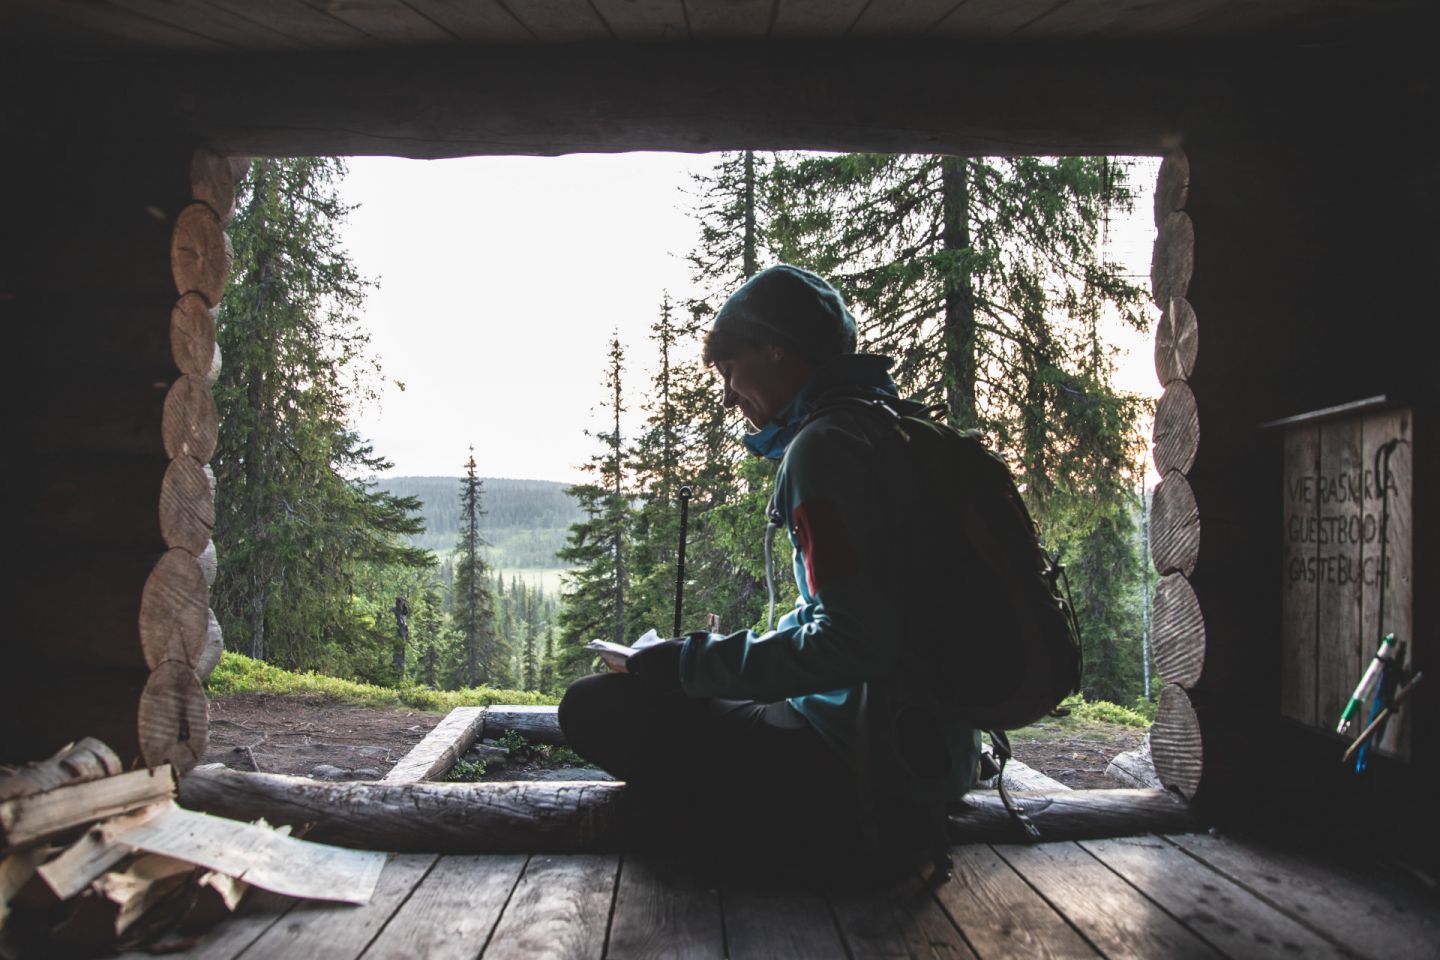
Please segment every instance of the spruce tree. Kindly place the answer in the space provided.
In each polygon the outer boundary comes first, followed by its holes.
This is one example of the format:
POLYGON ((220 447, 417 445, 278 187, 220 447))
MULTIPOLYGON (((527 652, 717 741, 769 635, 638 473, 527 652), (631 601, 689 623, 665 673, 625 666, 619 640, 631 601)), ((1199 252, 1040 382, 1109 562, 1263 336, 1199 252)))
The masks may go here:
POLYGON ((226 362, 214 392, 221 428, 213 465, 217 484, 215 539, 223 560, 211 600, 231 645, 253 656, 304 669, 324 665, 344 673, 352 669, 350 645, 365 632, 348 600, 358 564, 367 562, 421 569, 430 562, 428 555, 404 545, 400 538, 421 532, 417 499, 378 492, 368 478, 391 466, 347 426, 355 402, 374 398, 371 385, 380 372, 357 314, 370 284, 359 275, 340 244, 340 232, 349 210, 338 198, 337 183, 344 173, 344 163, 332 158, 256 159, 238 188, 236 214, 228 229, 235 255, 230 288, 217 313, 218 337, 226 362))
POLYGON ((459 686, 473 686, 495 682, 496 673, 503 669, 503 660, 495 629, 495 605, 488 564, 481 549, 488 545, 480 533, 480 517, 485 514, 483 484, 476 474, 477 467, 472 446, 465 466, 466 474, 462 480, 460 499, 461 529, 456 548, 458 555, 452 592, 452 616, 460 634, 462 645, 459 686))
POLYGON ((560 616, 563 674, 574 676, 589 659, 582 648, 591 638, 608 638, 620 643, 627 643, 626 596, 627 588, 626 559, 632 511, 624 484, 627 465, 626 450, 621 430, 621 414, 625 411, 623 389, 624 352, 617 335, 611 337, 604 380, 605 400, 603 404, 612 428, 591 433, 602 447, 583 468, 595 477, 594 482, 568 487, 580 506, 583 518, 571 526, 566 545, 557 555, 573 568, 564 578, 563 606, 560 616))

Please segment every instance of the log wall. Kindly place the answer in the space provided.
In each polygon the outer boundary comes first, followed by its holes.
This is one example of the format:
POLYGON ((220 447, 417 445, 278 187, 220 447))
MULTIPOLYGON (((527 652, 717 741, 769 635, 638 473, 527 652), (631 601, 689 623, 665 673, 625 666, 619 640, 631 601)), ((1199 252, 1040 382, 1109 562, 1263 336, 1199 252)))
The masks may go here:
MULTIPOLYGON (((1228 121, 1197 122, 1162 166, 1156 201, 1157 234, 1152 289, 1163 315, 1155 339, 1155 370, 1165 389, 1155 414, 1154 459, 1162 478, 1155 494, 1150 553, 1161 577, 1155 592, 1154 644, 1163 689, 1151 743, 1160 778, 1215 816, 1245 820, 1362 819, 1377 799, 1418 798, 1440 761, 1434 696, 1411 705, 1406 738, 1362 781, 1339 762, 1346 744, 1329 732, 1362 666, 1354 638, 1379 617, 1361 593, 1311 592, 1308 603, 1286 601, 1286 569, 1297 560, 1287 538, 1283 477, 1300 464, 1323 475, 1358 468, 1369 455, 1363 431, 1320 426, 1302 437, 1259 428, 1264 422, 1382 394, 1425 408, 1436 370, 1423 318, 1430 310, 1417 277, 1433 271, 1438 249, 1428 224, 1440 210, 1434 175, 1417 151, 1395 150, 1380 171, 1325 140, 1339 129, 1355 140, 1391 136, 1437 102, 1433 78, 1402 77, 1406 67, 1369 61, 1363 81, 1343 71, 1309 77, 1311 97, 1261 90, 1228 121)), ((1436 505, 1422 493, 1437 461, 1422 412, 1415 414, 1414 443, 1413 583, 1433 582, 1435 559, 1421 544, 1438 542, 1436 505)), ((1386 612, 1410 631, 1415 665, 1433 673, 1436 600, 1422 588, 1405 611, 1386 612)), ((1421 831, 1434 850, 1436 830, 1421 831)))
POLYGON ((207 707, 199 674, 216 660, 220 632, 208 605, 213 572, 214 490, 207 463, 215 449, 219 428, 211 390, 218 363, 214 310, 224 290, 231 255, 224 225, 233 212, 236 167, 186 139, 110 143, 73 134, 23 172, 17 220, 31 228, 24 244, 6 244, 0 291, 27 365, 9 385, 24 415, 10 436, 16 453, 9 476, 23 561, 10 584, 13 633, 4 658, 0 759, 28 760, 87 734, 112 746, 126 766, 170 763, 183 772, 198 762, 207 744, 207 707))

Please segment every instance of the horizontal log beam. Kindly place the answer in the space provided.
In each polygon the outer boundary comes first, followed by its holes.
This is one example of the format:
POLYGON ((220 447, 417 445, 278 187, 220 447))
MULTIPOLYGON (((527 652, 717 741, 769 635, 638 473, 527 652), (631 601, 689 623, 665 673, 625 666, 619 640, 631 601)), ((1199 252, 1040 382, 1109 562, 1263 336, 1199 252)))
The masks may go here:
MULTIPOLYGON (((142 102, 149 110, 127 122, 155 124, 160 104, 174 103, 194 132, 220 152, 238 156, 314 154, 391 155, 421 158, 515 154, 542 155, 643 149, 700 152, 746 147, 939 152, 985 155, 1164 153, 1177 145, 1184 116, 1243 84, 1243 60, 1229 47, 1224 74, 1204 67, 1216 53, 1161 44, 1097 45, 869 41, 821 42, 765 41, 668 44, 568 44, 559 46, 285 53, 199 59, 180 57, 136 67, 124 101, 111 103, 108 118, 120 124, 142 102)), ((1248 62, 1284 84, 1274 52, 1248 62)))
POLYGON ((384 783, 409 783, 429 780, 441 776, 449 770, 480 736, 484 720, 485 707, 456 707, 449 714, 387 772, 383 779, 384 783))
MULTIPOLYGON (((1187 805, 1173 793, 1157 789, 1106 789, 1102 790, 1072 790, 1048 794, 1020 794, 1013 797, 1039 831, 1042 842, 1111 838, 1149 833, 1171 833, 1192 831, 1199 825, 1187 805)), ((998 796, 972 793, 965 798, 963 811, 950 815, 949 836, 953 844, 1022 842, 1026 839, 998 796)))
POLYGON ((485 708, 482 737, 488 739, 495 738, 512 731, 520 734, 531 744, 565 745, 566 741, 558 723, 557 708, 553 706, 530 706, 498 705, 485 708))
POLYGON ((275 825, 315 823, 306 838, 345 846, 406 852, 512 852, 611 851, 621 849, 619 819, 624 784, 597 782, 391 783, 360 782, 330 783, 289 776, 234 771, 215 764, 194 768, 181 782, 180 801, 188 808, 240 820, 252 820, 262 816, 275 825))

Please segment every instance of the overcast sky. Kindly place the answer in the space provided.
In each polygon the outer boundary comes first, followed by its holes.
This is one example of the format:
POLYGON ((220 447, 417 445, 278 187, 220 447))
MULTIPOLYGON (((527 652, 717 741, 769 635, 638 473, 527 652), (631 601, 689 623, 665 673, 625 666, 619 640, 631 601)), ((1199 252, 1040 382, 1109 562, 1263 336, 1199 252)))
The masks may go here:
MULTIPOLYGON (((343 236, 361 274, 378 281, 362 311, 387 378, 380 402, 359 411, 357 427, 395 466, 392 475, 459 475, 473 443, 480 475, 574 481, 583 476, 578 469, 596 446, 582 431, 595 425, 607 340, 616 329, 627 350, 627 391, 633 398, 632 425, 637 422, 639 390, 654 368, 647 335, 664 291, 681 300, 690 290, 684 257, 694 244, 697 228, 687 213, 691 174, 711 168, 713 156, 637 153, 543 158, 509 157, 429 161, 352 157, 341 195, 356 208, 343 236)), ((1131 221, 1111 225, 1112 253, 1147 278, 1153 231, 1150 194, 1158 161, 1145 161, 1134 177, 1144 190, 1131 221)), ((1130 351, 1117 385, 1157 397, 1149 339, 1131 335, 1118 340, 1130 351)))

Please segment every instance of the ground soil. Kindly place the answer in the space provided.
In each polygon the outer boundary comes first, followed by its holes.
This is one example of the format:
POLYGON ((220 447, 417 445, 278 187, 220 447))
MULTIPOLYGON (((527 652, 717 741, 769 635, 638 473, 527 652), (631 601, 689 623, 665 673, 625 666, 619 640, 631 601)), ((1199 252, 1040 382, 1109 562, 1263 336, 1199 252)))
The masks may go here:
MULTIPOLYGON (((252 693, 211 700, 210 742, 204 762, 218 762, 234 769, 312 776, 319 766, 328 779, 379 779, 441 720, 443 715, 410 710, 350 706, 307 697, 252 693)), ((1133 728, 1069 720, 1048 721, 1013 736, 1015 756, 1029 766, 1073 788, 1113 788, 1121 785, 1104 776, 1104 769, 1116 753, 1137 747, 1145 733, 1133 728)), ((543 775, 539 764, 533 772, 526 765, 486 776, 521 780, 543 775)))

